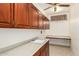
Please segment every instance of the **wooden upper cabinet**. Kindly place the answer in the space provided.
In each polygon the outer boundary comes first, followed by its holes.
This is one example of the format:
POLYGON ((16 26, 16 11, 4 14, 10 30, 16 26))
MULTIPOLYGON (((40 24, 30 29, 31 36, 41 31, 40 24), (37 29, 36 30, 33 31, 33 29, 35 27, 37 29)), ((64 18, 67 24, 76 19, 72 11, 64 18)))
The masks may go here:
POLYGON ((39 21, 38 17, 38 13, 37 9, 32 5, 34 4, 30 4, 29 7, 29 16, 31 28, 38 28, 39 26, 38 25, 39 21))
POLYGON ((22 28, 28 28, 29 26, 29 14, 28 7, 28 3, 15 3, 14 6, 14 15, 15 23, 15 27, 22 28))
POLYGON ((24 28, 37 29, 48 29, 48 21, 47 21, 45 16, 39 13, 40 11, 31 3, 0 3, 0 27, 3 28, 4 26, 4 28, 8 27, 8 28, 12 27, 17 28, 24 28))
POLYGON ((39 13, 39 29, 49 29, 49 19, 48 21, 47 17, 45 17, 40 11, 39 13))
POLYGON ((39 29, 43 29, 43 23, 42 14, 39 13, 39 29))
POLYGON ((49 20, 45 17, 43 21, 44 25, 44 29, 49 29, 49 20))
POLYGON ((13 14, 13 4, 7 3, 0 3, 0 27, 4 28, 2 27, 6 28, 7 27, 12 27, 13 16, 12 18, 13 14))
POLYGON ((49 20, 44 16, 42 16, 43 22, 43 29, 49 29, 49 20))

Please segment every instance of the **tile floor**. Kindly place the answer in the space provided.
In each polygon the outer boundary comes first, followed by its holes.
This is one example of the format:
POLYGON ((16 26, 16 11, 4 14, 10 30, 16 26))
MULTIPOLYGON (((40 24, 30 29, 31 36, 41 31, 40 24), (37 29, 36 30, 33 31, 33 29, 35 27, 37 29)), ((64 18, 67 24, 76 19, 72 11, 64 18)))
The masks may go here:
POLYGON ((50 56, 72 56, 73 55, 72 52, 71 48, 67 47, 61 46, 50 45, 49 47, 50 51, 49 50, 50 56))

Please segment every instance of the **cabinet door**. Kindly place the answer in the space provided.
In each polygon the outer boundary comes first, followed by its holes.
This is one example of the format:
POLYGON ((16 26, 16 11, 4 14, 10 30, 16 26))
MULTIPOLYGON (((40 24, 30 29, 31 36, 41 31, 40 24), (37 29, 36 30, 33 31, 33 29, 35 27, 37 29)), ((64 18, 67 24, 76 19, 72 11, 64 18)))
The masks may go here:
POLYGON ((39 50, 32 56, 40 56, 40 50, 39 50))
POLYGON ((49 21, 45 19, 44 22, 44 29, 49 29, 49 21))
POLYGON ((47 42, 45 52, 46 50, 45 55, 48 56, 49 56, 49 42, 47 42))
POLYGON ((43 29, 49 29, 49 21, 44 15, 43 18, 43 29))
POLYGON ((49 42, 47 42, 41 49, 41 56, 49 56, 49 42))
POLYGON ((39 29, 43 29, 43 21, 42 16, 43 15, 39 14, 39 29))
POLYGON ((31 4, 30 3, 29 12, 29 16, 31 24, 31 28, 38 28, 38 24, 39 20, 38 17, 38 13, 35 7, 31 4))
POLYGON ((39 49, 33 56, 49 56, 49 41, 39 49))
POLYGON ((29 13, 28 10, 28 3, 15 3, 14 8, 14 13, 15 23, 15 27, 22 28, 28 28, 29 27, 29 23, 28 14, 29 13))
POLYGON ((46 56, 46 50, 42 50, 44 51, 41 51, 41 56, 46 56))
POLYGON ((40 14, 39 17, 39 29, 49 29, 49 21, 44 15, 40 14))
POLYGON ((13 14, 13 4, 7 3, 0 3, 0 27, 12 27, 12 26, 13 16, 12 18, 13 14))

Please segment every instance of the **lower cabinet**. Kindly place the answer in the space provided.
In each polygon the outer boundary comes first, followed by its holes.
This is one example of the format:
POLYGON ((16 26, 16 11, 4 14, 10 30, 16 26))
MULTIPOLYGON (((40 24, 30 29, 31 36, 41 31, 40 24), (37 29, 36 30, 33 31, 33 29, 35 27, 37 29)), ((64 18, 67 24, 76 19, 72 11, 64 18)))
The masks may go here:
POLYGON ((33 56, 49 56, 49 42, 48 42, 38 50, 33 56))
POLYGON ((41 50, 39 50, 32 56, 41 56, 41 50))

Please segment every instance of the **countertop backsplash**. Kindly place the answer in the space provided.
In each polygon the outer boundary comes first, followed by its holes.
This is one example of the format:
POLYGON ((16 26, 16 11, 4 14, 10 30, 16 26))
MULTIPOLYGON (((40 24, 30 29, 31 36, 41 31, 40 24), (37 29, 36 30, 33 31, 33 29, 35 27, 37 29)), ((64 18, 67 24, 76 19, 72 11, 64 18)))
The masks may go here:
POLYGON ((35 37, 40 36, 40 30, 36 29, 14 29, 4 28, 0 28, 0 48, 1 48, 12 45, 13 44, 15 44, 19 42, 31 39, 35 37))

